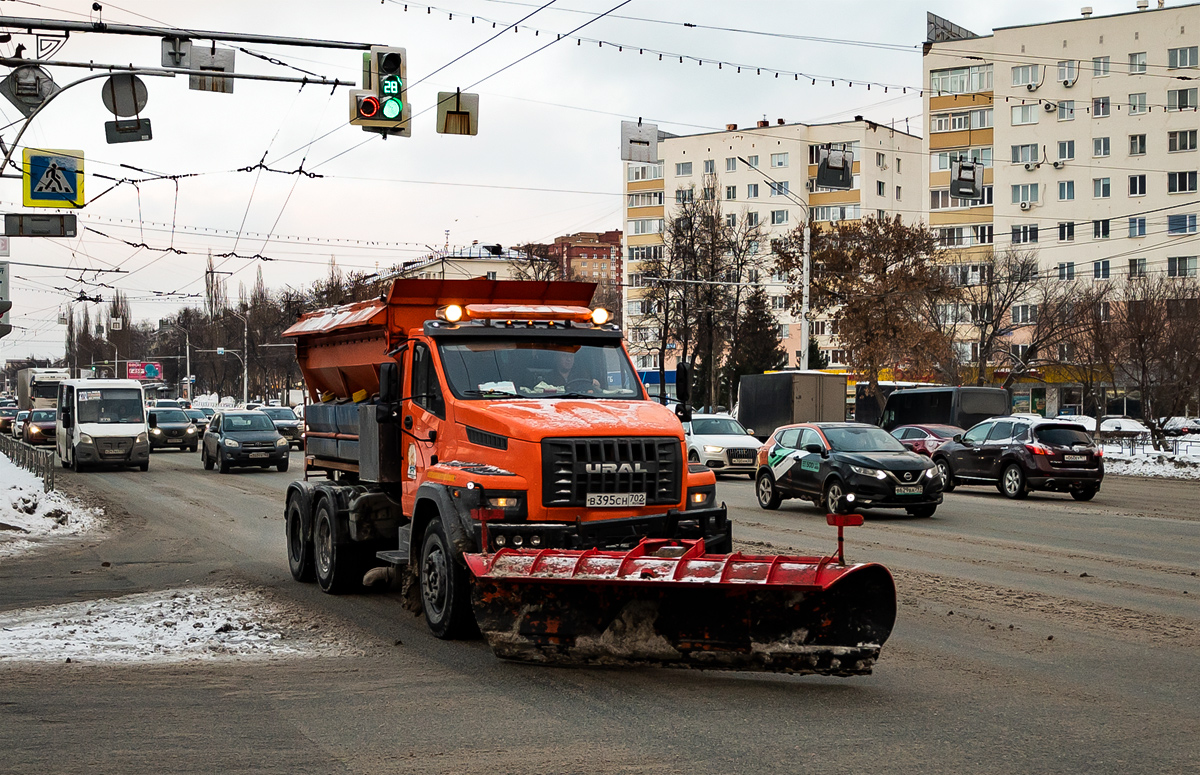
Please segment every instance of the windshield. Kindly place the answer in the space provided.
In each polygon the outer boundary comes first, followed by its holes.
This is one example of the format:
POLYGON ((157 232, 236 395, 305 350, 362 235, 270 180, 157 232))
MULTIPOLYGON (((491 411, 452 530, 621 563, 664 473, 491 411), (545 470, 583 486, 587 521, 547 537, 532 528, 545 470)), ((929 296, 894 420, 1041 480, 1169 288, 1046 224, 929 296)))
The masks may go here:
POLYGON ((880 428, 871 426, 857 427, 825 427, 823 431, 833 450, 843 452, 903 452, 907 449, 889 433, 880 428))
POLYGON ((744 427, 738 422, 730 418, 694 418, 692 422, 692 433, 696 435, 747 435, 744 427))
POLYGON ((206 417, 211 418, 215 414, 215 410, 211 408, 203 407, 199 410, 204 413, 206 417))
POLYGON ((257 431, 270 431, 275 429, 273 423, 266 415, 259 413, 249 413, 238 415, 226 415, 221 426, 224 432, 257 431))
POLYGON ((1038 440, 1047 444, 1058 446, 1091 445, 1092 441, 1090 436, 1083 428, 1064 425, 1059 426, 1050 426, 1036 427, 1034 432, 1038 440))
POLYGON ((459 399, 532 398, 552 398, 566 395, 616 399, 643 399, 641 385, 619 343, 611 339, 611 343, 580 344, 522 341, 446 343, 439 345, 443 367, 451 390, 459 399))
POLYGON ((0 417, 14 418, 17 414, 17 410, 14 408, 2 408, 0 411, 0 417))
POLYGON ((198 420, 207 421, 207 416, 203 411, 192 409, 184 410, 185 414, 192 420, 198 420))
POLYGON ((58 382, 39 382, 31 385, 31 392, 34 398, 56 398, 58 393, 58 382))
POLYGON ((297 419, 296 415, 290 408, 282 407, 275 407, 273 408, 264 408, 260 410, 273 420, 293 420, 297 419))
POLYGON ((153 413, 159 423, 189 423, 190 419, 184 411, 176 409, 170 409, 166 410, 156 410, 153 413))
POLYGON ((32 412, 29 421, 33 423, 44 422, 54 422, 56 419, 56 410, 37 410, 32 412))
POLYGON ((23 420, 28 417, 30 413, 27 409, 23 411, 19 411, 16 417, 19 420, 23 420))
POLYGON ((141 390, 126 388, 91 389, 80 388, 77 392, 78 423, 145 423, 142 402, 141 390))

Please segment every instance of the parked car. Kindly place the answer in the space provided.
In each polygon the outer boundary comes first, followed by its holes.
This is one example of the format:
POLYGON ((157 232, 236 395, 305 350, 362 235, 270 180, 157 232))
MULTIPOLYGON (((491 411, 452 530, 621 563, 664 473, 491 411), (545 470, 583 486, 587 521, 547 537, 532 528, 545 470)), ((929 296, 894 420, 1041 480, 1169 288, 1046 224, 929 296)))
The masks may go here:
POLYGON ((907 449, 926 456, 932 456, 933 451, 956 435, 963 433, 965 429, 955 426, 930 424, 932 425, 907 425, 898 427, 892 430, 891 434, 907 449))
POLYGON ((713 414, 693 414, 691 422, 683 424, 688 451, 688 462, 703 464, 718 473, 747 474, 753 480, 755 476, 757 451, 762 444, 732 416, 713 414))
POLYGON ((1005 389, 993 387, 923 387, 898 389, 889 394, 879 425, 889 431, 902 425, 925 424, 951 425, 966 428, 992 417, 1009 415, 1011 411, 1011 397, 1005 389))
MULTIPOLYGON (((1125 416, 1113 415, 1107 415, 1101 418, 1099 436, 1103 439, 1135 438, 1141 436, 1150 434, 1150 429, 1139 421, 1125 416)), ((1095 433, 1097 425, 1094 417, 1083 415, 1062 415, 1053 419, 1060 421, 1072 422, 1083 426, 1087 431, 1095 433)))
POLYGON ((57 409, 36 409, 31 412, 23 427, 22 438, 26 443, 33 445, 54 444, 56 439, 57 425, 57 409))
POLYGON ((0 432, 11 433, 14 421, 18 413, 18 409, 14 406, 8 407, 4 407, 0 408, 0 432))
POLYGON ((303 447, 302 428, 303 423, 289 407, 267 406, 258 409, 269 417, 281 435, 288 439, 290 445, 299 449, 303 447))
POLYGON ((1010 500, 1024 498, 1033 490, 1068 492, 1078 501, 1091 500, 1099 490, 1104 474, 1102 449, 1096 445, 1083 425, 1058 419, 1048 420, 1002 417, 979 423, 934 452, 933 460, 942 473, 947 492, 959 485, 991 484, 1010 500))
POLYGON ((838 511, 846 494, 854 494, 854 508, 881 508, 904 509, 912 516, 932 517, 942 500, 942 479, 937 468, 929 459, 908 450, 888 432, 878 427, 861 423, 807 423, 780 427, 759 451, 756 494, 760 507, 775 510, 785 498, 808 498, 828 512, 838 511))
POLYGON ((164 408, 157 405, 148 412, 150 448, 152 452, 157 449, 168 448, 187 449, 193 452, 197 451, 200 435, 188 415, 180 408, 164 408))
POLYGON ((209 416, 202 411, 197 409, 183 409, 184 412, 196 427, 198 434, 202 435, 209 421, 209 416))
POLYGON ((1185 436, 1191 434, 1200 434, 1200 418, 1174 417, 1166 419, 1163 425, 1163 429, 1166 436, 1185 436))
POLYGON ((228 473, 232 467, 258 466, 264 468, 275 465, 280 472, 288 471, 290 444, 278 431, 269 417, 259 411, 231 410, 221 410, 214 415, 203 437, 203 448, 202 457, 204 468, 211 471, 216 466, 221 473, 228 473))
POLYGON ((25 424, 30 414, 30 410, 19 410, 11 423, 10 432, 13 437, 19 439, 23 438, 22 431, 25 424))

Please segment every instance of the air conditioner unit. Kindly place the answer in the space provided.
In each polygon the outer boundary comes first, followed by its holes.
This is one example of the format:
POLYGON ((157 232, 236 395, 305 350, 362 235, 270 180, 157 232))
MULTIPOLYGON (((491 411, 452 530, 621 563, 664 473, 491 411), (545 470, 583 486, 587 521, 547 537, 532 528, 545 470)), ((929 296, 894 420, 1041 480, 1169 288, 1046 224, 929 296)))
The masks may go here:
POLYGON ((1031 171, 1037 168, 1040 165, 1030 162, 1024 163, 1024 167, 1027 171, 1031 171))
POLYGON ((813 192, 816 188, 816 184, 814 179, 809 179, 806 183, 806 190, 809 192, 813 192))
POLYGON ((1027 90, 1031 92, 1035 91, 1041 85, 1038 83, 1030 83, 1026 85, 1027 90))
POLYGON ((1075 84, 1077 79, 1068 79, 1061 82, 1063 87, 1070 88, 1075 84))
POLYGON ((1061 161, 1055 161, 1052 166, 1056 169, 1063 169, 1065 166, 1065 162, 1060 160, 1061 161))
POLYGON ((1024 211, 1031 209, 1032 203, 1028 201, 1021 201, 1020 204, 1020 209, 1024 211))
POLYGON ((1050 102, 1046 102, 1043 106, 1045 111, 1049 113, 1055 112, 1058 108, 1057 104, 1050 102))

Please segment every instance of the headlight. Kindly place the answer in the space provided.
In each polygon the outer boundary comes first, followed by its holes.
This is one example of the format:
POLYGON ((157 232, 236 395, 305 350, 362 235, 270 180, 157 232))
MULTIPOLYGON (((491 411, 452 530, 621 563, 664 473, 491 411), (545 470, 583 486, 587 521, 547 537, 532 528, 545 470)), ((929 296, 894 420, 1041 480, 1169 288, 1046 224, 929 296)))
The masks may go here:
POLYGON ((933 479, 938 475, 939 469, 935 466, 927 469, 925 476, 929 478, 933 479))
POLYGON ((151 430, 151 433, 155 435, 160 435, 162 434, 162 430, 156 427, 151 430))
POLYGON ((276 446, 288 446, 289 443, 287 439, 281 437, 276 441, 276 446))
POLYGON ((850 468, 854 473, 864 476, 871 477, 881 480, 886 479, 886 473, 882 470, 851 465, 850 468))
POLYGON ((148 443, 148 437, 147 433, 143 432, 137 436, 135 440, 135 444, 141 444, 148 443))
POLYGON ((93 439, 87 434, 81 433, 78 441, 82 444, 94 444, 93 439))
POLYGON ((239 443, 234 440, 226 437, 223 441, 224 445, 228 447, 238 447, 239 443))
POLYGON ((36 426, 32 426, 28 429, 31 435, 36 434, 41 434, 41 429, 36 426))
POLYGON ((710 445, 705 445, 703 448, 704 452, 710 454, 716 454, 722 452, 724 448, 720 446, 710 445))
POLYGON ((519 497, 511 496, 487 497, 487 504, 489 508, 506 509, 512 509, 516 508, 520 505, 520 501, 519 497))
POLYGON ((192 434, 196 432, 196 428, 194 426, 190 426, 186 429, 186 433, 192 434))

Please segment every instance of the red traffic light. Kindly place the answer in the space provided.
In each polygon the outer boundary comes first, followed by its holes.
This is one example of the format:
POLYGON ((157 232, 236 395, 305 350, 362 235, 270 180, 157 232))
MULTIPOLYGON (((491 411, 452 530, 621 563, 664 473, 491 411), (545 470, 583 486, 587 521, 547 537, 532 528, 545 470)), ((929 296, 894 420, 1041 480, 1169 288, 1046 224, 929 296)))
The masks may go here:
POLYGON ((381 107, 379 99, 372 95, 358 96, 357 112, 360 118, 373 118, 379 114, 381 107))

